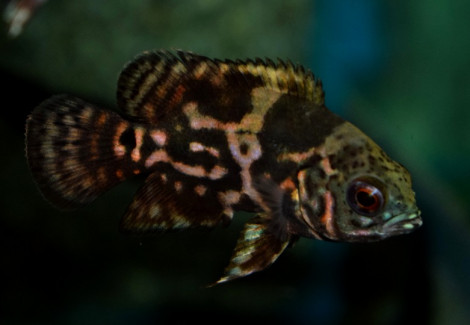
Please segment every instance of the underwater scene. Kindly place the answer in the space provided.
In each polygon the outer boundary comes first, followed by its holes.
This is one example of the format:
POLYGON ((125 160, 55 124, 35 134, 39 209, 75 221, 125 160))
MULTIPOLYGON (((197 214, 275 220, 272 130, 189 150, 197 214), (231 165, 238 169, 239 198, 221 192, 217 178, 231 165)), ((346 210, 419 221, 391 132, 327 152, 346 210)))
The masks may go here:
POLYGON ((3 153, 0 162, 0 253, 2 262, 0 324, 191 324, 197 322, 235 324, 470 324, 470 120, 470 45, 468 15, 470 4, 464 1, 350 1, 328 0, 257 1, 183 0, 100 1, 10 0, 1 2, 0 62, 3 108, 0 120, 0 136, 3 153))

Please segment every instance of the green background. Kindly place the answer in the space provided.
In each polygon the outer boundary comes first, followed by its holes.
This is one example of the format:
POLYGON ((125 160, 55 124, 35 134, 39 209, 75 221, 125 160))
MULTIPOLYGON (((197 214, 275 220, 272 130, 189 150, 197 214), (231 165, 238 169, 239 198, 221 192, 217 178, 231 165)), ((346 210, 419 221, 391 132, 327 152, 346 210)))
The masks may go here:
POLYGON ((6 26, 0 36, 1 115, 0 120, 1 157, 0 162, 0 251, 1 261, 0 294, 0 324, 185 324, 201 320, 208 323, 341 324, 467 324, 470 320, 470 163, 470 30, 468 1, 341 1, 337 0, 247 1, 200 0, 196 1, 98 1, 92 0, 70 1, 51 0, 38 10, 21 35, 13 39, 6 37, 6 26), (73 212, 60 212, 43 200, 33 182, 24 157, 24 124, 27 114, 44 99, 56 93, 69 93, 111 109, 115 107, 116 79, 123 65, 142 50, 179 48, 217 58, 280 57, 304 64, 323 80, 328 107, 357 125, 410 170, 425 226, 413 234, 372 244, 331 243, 302 239, 267 270, 244 279, 208 289, 204 286, 217 279, 228 261, 238 234, 249 215, 239 213, 230 227, 143 237, 126 236, 118 232, 119 219, 143 179, 133 180, 120 185, 88 206, 73 212))

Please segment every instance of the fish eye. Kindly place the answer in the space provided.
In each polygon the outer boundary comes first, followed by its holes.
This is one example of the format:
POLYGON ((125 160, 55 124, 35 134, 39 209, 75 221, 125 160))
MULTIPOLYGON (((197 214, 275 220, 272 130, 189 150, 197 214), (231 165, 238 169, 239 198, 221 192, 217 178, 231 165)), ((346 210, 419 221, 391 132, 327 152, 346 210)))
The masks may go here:
POLYGON ((347 194, 347 200, 350 207, 358 214, 371 217, 377 215, 381 211, 383 207, 385 202, 383 193, 378 184, 371 184, 376 182, 371 182, 371 180, 363 179, 357 179, 352 181, 348 189, 347 194))

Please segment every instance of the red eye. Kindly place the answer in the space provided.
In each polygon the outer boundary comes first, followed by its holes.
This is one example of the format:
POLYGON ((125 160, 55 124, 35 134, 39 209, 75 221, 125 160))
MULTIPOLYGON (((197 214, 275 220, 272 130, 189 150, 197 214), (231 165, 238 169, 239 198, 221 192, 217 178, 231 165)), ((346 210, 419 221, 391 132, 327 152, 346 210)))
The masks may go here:
POLYGON ((382 209, 384 205, 384 197, 382 192, 377 186, 373 185, 369 182, 364 180, 354 180, 349 187, 347 194, 347 201, 350 206, 356 213, 367 216, 374 216, 379 213, 382 209))

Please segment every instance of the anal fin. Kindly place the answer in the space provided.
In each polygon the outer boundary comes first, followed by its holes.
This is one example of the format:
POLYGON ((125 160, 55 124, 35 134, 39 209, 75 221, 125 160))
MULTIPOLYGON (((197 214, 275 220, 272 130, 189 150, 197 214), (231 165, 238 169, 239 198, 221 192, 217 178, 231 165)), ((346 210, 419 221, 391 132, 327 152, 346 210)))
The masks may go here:
POLYGON ((245 224, 245 226, 238 240, 229 265, 226 267, 224 276, 214 283, 211 286, 249 275, 249 274, 263 270, 274 262, 289 244, 290 240, 290 235, 282 239, 274 233, 269 230, 269 220, 260 216, 256 216, 245 224))
POLYGON ((138 190, 134 198, 121 222, 121 229, 123 232, 138 233, 145 233, 177 230, 191 228, 209 228, 215 226, 224 220, 222 214, 223 208, 214 196, 215 194, 208 186, 204 188, 204 193, 195 191, 195 187, 201 186, 202 179, 199 183, 191 183, 187 178, 179 177, 177 173, 172 172, 164 173, 156 171, 147 177, 145 184, 138 190))

